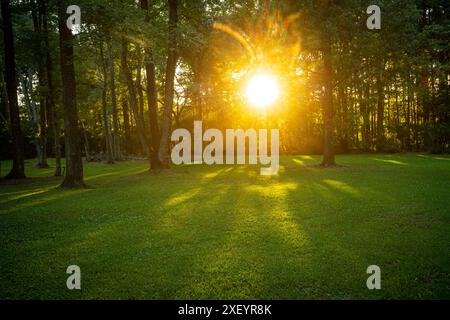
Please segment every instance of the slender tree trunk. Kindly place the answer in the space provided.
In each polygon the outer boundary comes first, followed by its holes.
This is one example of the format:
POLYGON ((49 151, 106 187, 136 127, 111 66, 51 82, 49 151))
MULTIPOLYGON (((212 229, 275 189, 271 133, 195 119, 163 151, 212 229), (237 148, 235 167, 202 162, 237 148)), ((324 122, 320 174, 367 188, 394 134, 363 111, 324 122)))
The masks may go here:
POLYGON ((100 60, 103 74, 102 76, 100 70, 98 70, 98 76, 99 86, 101 91, 102 101, 102 114, 105 139, 106 155, 106 161, 110 164, 114 163, 111 132, 110 126, 109 115, 107 108, 107 97, 106 92, 108 84, 107 75, 107 71, 105 59, 103 51, 103 43, 100 43, 100 60))
POLYGON ((396 132, 398 137, 398 129, 400 125, 399 114, 400 113, 399 106, 399 99, 398 88, 396 84, 394 84, 395 96, 395 117, 394 119, 397 132, 396 132))
POLYGON ((383 74, 385 66, 385 62, 383 61, 381 68, 378 72, 376 81, 377 89, 377 118, 376 141, 376 151, 381 153, 384 149, 385 138, 384 131, 384 125, 383 127, 384 121, 384 95, 383 74))
POLYGON ((65 134, 66 171, 66 175, 61 187, 66 188, 81 188, 85 187, 83 179, 83 166, 80 148, 80 133, 78 123, 78 117, 76 95, 76 84, 74 63, 73 40, 72 32, 67 28, 66 23, 67 16, 65 12, 67 7, 65 1, 59 1, 58 11, 59 19, 59 30, 61 69, 61 74, 63 89, 64 120, 65 134))
POLYGON ((85 126, 84 122, 81 122, 83 133, 84 141, 84 145, 86 160, 91 162, 92 158, 90 154, 90 150, 89 141, 87 134, 86 126, 85 126))
POLYGON ((142 61, 141 56, 141 49, 139 45, 137 48, 138 52, 138 64, 136 70, 136 82, 135 80, 136 85, 135 85, 138 96, 139 116, 141 119, 144 131, 144 135, 147 131, 146 130, 146 126, 144 114, 144 97, 142 85, 142 70, 141 65, 142 61))
POLYGON ((141 145, 143 151, 145 155, 149 155, 148 146, 146 142, 144 128, 142 120, 139 115, 138 108, 138 103, 136 97, 136 91, 134 86, 131 72, 127 62, 128 44, 126 40, 122 38, 122 50, 121 59, 122 71, 123 77, 127 86, 130 97, 130 101, 131 107, 135 120, 137 128, 138 135, 141 145))
POLYGON ((38 132, 38 126, 37 108, 35 103, 30 94, 33 90, 32 77, 32 70, 28 68, 27 74, 19 75, 23 92, 24 101, 28 112, 28 116, 30 120, 31 125, 31 129, 35 147, 36 149, 36 153, 38 162, 39 162, 41 149, 39 145, 40 143, 37 132, 38 132))
MULTIPOLYGON (((161 166, 158 155, 160 138, 158 120, 158 103, 155 66, 153 59, 152 49, 148 46, 145 49, 145 59, 146 81, 146 86, 147 100, 149 112, 150 135, 151 163, 151 169, 159 169, 161 166)), ((150 23, 149 7, 148 0, 140 0, 141 9, 145 10, 145 22, 150 23)))
POLYGON ((5 81, 4 82, 3 66, 0 70, 0 87, 1 85, 0 92, 0 123, 4 124, 8 129, 10 132, 9 123, 8 104, 7 97, 5 81))
POLYGON ((429 149, 431 145, 431 133, 429 129, 430 121, 430 110, 428 100, 429 89, 428 80, 428 76, 427 71, 422 71, 419 80, 419 86, 420 90, 418 98, 418 102, 422 110, 422 114, 423 126, 422 124, 423 132, 423 148, 429 149))
POLYGON ((178 17, 177 10, 178 5, 177 0, 168 0, 169 8, 169 30, 168 53, 166 68, 165 83, 165 91, 164 106, 162 128, 161 139, 159 149, 159 157, 162 167, 167 168, 169 167, 169 137, 171 126, 172 111, 174 94, 174 81, 177 59, 177 37, 176 37, 178 17))
POLYGON ((370 142, 370 108, 369 99, 370 93, 369 84, 363 84, 364 88, 364 90, 363 88, 364 94, 360 97, 362 97, 361 102, 362 109, 363 125, 363 150, 365 151, 369 151, 371 143, 370 142))
POLYGON ((55 176, 62 176, 61 163, 61 151, 60 138, 59 127, 56 114, 56 108, 54 100, 54 95, 55 93, 53 85, 53 62, 51 56, 50 45, 49 41, 48 20, 47 14, 46 5, 44 0, 40 0, 41 6, 42 6, 43 16, 44 41, 45 45, 46 66, 47 86, 47 100, 46 104, 47 110, 47 117, 48 123, 51 128, 54 148, 55 162, 55 176))
MULTIPOLYGON (((331 44, 331 40, 329 35, 329 31, 325 26, 322 32, 322 45, 323 67, 323 86, 322 109, 324 122, 323 153, 323 157, 321 165, 325 167, 335 166, 334 135, 335 126, 334 121, 335 112, 333 105, 333 74, 331 44)), ((320 13, 324 21, 329 18, 330 0, 324 0, 319 2, 321 12, 320 13)))
POLYGON ((327 42, 323 50, 324 72, 324 82, 323 105, 324 131, 324 142, 323 159, 321 165, 327 167, 336 165, 335 161, 334 144, 334 119, 333 96, 333 92, 332 78, 333 74, 331 58, 331 47, 329 41, 325 40, 327 42))
POLYGON ((14 40, 11 15, 10 0, 2 0, 1 3, 2 24, 3 28, 4 48, 5 77, 7 92, 10 118, 13 156, 13 167, 5 178, 10 179, 25 179, 24 160, 24 148, 23 137, 21 129, 17 95, 17 84, 15 58, 14 40))
POLYGON ((411 151, 411 90, 411 77, 412 76, 408 75, 407 92, 407 103, 406 122, 406 147, 407 151, 411 151))
POLYGON ((38 162, 37 166, 40 168, 49 168, 47 157, 47 124, 46 103, 47 101, 44 93, 40 97, 40 101, 39 112, 40 116, 39 119, 40 125, 39 146, 40 150, 38 162))
POLYGON ((115 75, 114 60, 112 54, 112 44, 110 39, 108 46, 108 61, 110 76, 110 90, 112 107, 113 125, 113 135, 114 157, 117 160, 121 160, 122 156, 120 141, 119 126, 118 114, 117 107, 117 101, 115 81, 115 75))
POLYGON ((43 42, 44 39, 43 34, 43 16, 42 7, 40 4, 35 6, 34 0, 33 2, 32 11, 32 17, 35 34, 38 42, 36 48, 37 53, 36 58, 38 66, 39 92, 39 135, 38 146, 39 150, 38 155, 38 161, 37 168, 48 168, 49 166, 47 160, 47 124, 46 103, 47 101, 45 91, 47 87, 47 81, 45 72, 44 57, 45 57, 44 50, 45 45, 43 42))
POLYGON ((123 119, 124 125, 123 123, 124 129, 124 138, 125 142, 124 145, 125 151, 129 154, 131 151, 131 146, 130 148, 131 140, 130 117, 129 114, 128 100, 124 96, 122 99, 122 105, 123 119))
POLYGON ((201 121, 203 118, 203 113, 202 98, 201 94, 202 84, 202 71, 200 65, 201 67, 202 60, 203 58, 201 53, 196 61, 195 66, 195 67, 193 71, 194 89, 194 108, 195 116, 194 114, 195 119, 201 121))
MULTIPOLYGON (((151 169, 157 169, 161 167, 161 164, 159 160, 158 154, 160 138, 158 119, 158 108, 156 78, 155 65, 153 62, 149 62, 145 65, 147 77, 146 82, 146 87, 148 103, 149 113, 150 132, 151 154, 151 169)), ((153 55, 150 51, 147 55, 148 59, 153 59, 153 55)))

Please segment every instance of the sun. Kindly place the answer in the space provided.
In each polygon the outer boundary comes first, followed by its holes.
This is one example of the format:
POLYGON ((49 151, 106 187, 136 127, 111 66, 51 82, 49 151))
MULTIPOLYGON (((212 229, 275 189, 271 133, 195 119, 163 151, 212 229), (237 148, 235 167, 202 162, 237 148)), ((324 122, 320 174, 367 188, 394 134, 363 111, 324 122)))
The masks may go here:
POLYGON ((251 104, 259 108, 265 108, 274 102, 277 98, 279 94, 279 90, 278 85, 276 79, 269 75, 265 74, 258 74, 250 78, 247 85, 246 90, 246 95, 251 104))

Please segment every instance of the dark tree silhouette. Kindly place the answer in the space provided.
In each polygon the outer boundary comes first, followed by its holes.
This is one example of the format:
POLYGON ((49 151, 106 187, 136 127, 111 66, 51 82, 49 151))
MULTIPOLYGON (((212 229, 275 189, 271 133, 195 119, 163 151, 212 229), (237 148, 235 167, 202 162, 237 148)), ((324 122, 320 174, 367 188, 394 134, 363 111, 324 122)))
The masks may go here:
POLYGON ((169 137, 171 124, 174 92, 174 81, 177 59, 177 26, 178 18, 177 7, 178 5, 177 0, 168 0, 169 6, 169 30, 168 53, 165 78, 165 92, 164 107, 161 138, 159 149, 159 157, 162 167, 167 168, 169 167, 169 159, 168 155, 169 149, 169 137))
POLYGON ((78 125, 78 120, 76 96, 76 84, 74 64, 73 37, 72 32, 66 27, 65 1, 60 1, 58 10, 59 22, 60 55, 61 73, 63 88, 64 121, 65 133, 66 174, 61 187, 66 188, 81 188, 85 187, 83 179, 83 166, 80 148, 80 131, 78 125))
MULTIPOLYGON (((325 167, 334 166, 336 165, 335 161, 334 142, 334 119, 335 113, 333 105, 333 78, 331 43, 328 34, 328 30, 324 29, 322 35, 322 50, 324 70, 323 73, 323 86, 324 88, 322 105, 324 122, 324 138, 323 159, 321 165, 325 167)), ((320 1, 323 18, 324 20, 329 14, 330 2, 327 0, 320 1)))
MULTIPOLYGON (((149 112, 149 119, 151 136, 151 169, 157 169, 161 167, 161 164, 159 160, 158 153, 160 139, 158 121, 158 116, 157 111, 158 107, 157 94, 156 78, 155 65, 153 61, 153 55, 151 47, 145 46, 146 59, 145 68, 147 77, 146 78, 146 85, 147 97, 149 112)), ((140 0, 141 9, 145 10, 145 23, 150 21, 148 0, 140 0)))
POLYGON ((48 124, 51 129, 53 141, 55 157, 55 176, 62 176, 61 163, 61 151, 59 127, 57 119, 54 97, 55 92, 53 82, 53 61, 51 55, 51 51, 49 37, 49 33, 48 18, 46 2, 45 0, 40 0, 40 4, 42 8, 43 14, 43 28, 44 32, 45 54, 46 75, 47 79, 47 94, 46 101, 48 124))
POLYGON ((6 84, 10 117, 13 154, 13 167, 6 177, 8 179, 25 179, 24 164, 24 151, 23 136, 21 130, 17 94, 17 85, 14 42, 11 14, 10 0, 1 0, 2 22, 3 27, 4 45, 5 78, 6 84))

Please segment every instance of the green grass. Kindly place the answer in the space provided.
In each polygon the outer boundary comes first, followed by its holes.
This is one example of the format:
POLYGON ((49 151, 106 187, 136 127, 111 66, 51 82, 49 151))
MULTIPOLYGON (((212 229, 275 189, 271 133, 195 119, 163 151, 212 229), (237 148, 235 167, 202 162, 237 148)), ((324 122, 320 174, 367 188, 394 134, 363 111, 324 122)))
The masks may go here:
POLYGON ((27 162, 27 175, 35 178, 23 183, 0 182, 0 298, 79 299, 129 298, 146 299, 315 299, 450 298, 450 157, 412 154, 408 155, 370 155, 340 156, 336 159, 343 166, 332 169, 320 169, 311 165, 319 161, 318 157, 300 156, 282 158, 278 176, 260 176, 258 166, 190 166, 174 167, 171 173, 156 175, 146 173, 147 162, 128 162, 111 165, 91 163, 85 165, 86 181, 93 189, 73 191, 64 191, 57 188, 61 180, 50 178, 52 170, 35 169, 32 162, 27 162), (73 264, 80 266, 82 274, 82 291, 66 290, 66 267, 73 264), (367 267, 373 264, 381 266, 382 290, 366 289, 367 267))

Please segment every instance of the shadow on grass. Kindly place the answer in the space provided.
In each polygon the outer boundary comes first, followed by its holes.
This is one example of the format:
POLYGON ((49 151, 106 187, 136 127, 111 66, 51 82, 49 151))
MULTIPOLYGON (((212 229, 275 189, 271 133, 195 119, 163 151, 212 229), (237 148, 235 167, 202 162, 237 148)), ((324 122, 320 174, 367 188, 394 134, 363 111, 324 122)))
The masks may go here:
POLYGON ((245 166, 208 167, 204 166, 174 168, 172 173, 161 175, 128 172, 120 175, 98 176, 101 188, 80 193, 32 194, 13 206, 0 224, 2 232, 0 238, 6 245, 1 249, 3 277, 2 297, 79 298, 228 299, 377 298, 381 297, 414 298, 423 288, 427 297, 442 297, 450 282, 443 274, 447 274, 448 257, 444 254, 449 247, 444 241, 448 238, 448 216, 435 216, 439 208, 431 210, 423 189, 415 189, 406 175, 382 175, 365 170, 357 163, 345 169, 318 170, 309 166, 315 159, 295 157, 285 160, 277 177, 261 177, 257 167, 245 166), (63 287, 66 277, 65 268, 70 264, 80 265, 83 273, 83 292, 70 292, 63 287), (367 265, 376 264, 382 268, 382 291, 369 291, 365 286, 367 265), (416 283, 416 279, 434 278, 432 284, 416 283), (428 217, 417 218, 419 211, 428 217))

